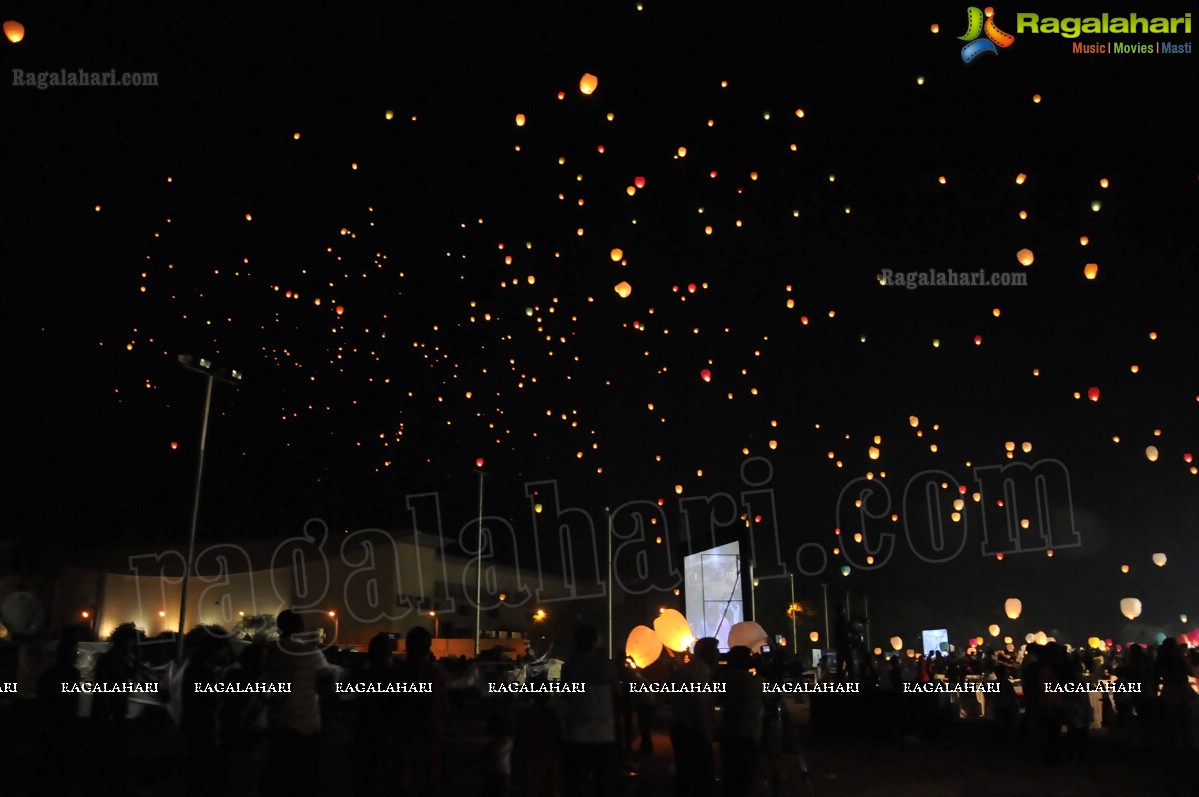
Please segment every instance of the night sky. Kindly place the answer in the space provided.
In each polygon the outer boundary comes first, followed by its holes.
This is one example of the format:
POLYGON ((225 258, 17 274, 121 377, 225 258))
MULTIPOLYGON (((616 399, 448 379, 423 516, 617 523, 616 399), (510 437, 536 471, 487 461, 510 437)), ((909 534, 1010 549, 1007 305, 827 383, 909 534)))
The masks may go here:
MULTIPOLYGON (((1002 620, 1003 598, 1023 597, 1026 615, 1004 633, 1044 630, 1074 637, 1124 635, 1119 598, 1144 600, 1138 633, 1180 632, 1179 613, 1199 619, 1193 578, 1199 558, 1199 356, 1195 55, 1072 55, 1068 38, 1020 34, 1011 48, 962 64, 965 5, 680 4, 622 3, 397 3, 374 7, 193 3, 185 13, 154 5, 95 2, 64 11, 25 1, 0 10, 26 27, 25 40, 1 45, 0 144, 6 313, 4 537, 44 552, 178 544, 187 530, 204 383, 175 362, 185 352, 246 373, 241 390, 217 387, 203 494, 202 541, 295 535, 308 517, 323 517, 335 531, 410 526, 404 495, 438 490, 451 535, 474 516, 477 456, 489 471, 487 511, 510 519, 527 541, 533 522, 525 482, 557 479, 565 501, 600 516, 603 506, 659 497, 676 525, 679 497, 744 491, 739 469, 748 456, 770 459, 785 558, 809 541, 829 550, 828 571, 799 584, 807 598, 829 587, 870 596, 878 634, 947 625, 959 639, 1002 620), (835 529, 841 488, 869 472, 889 485, 898 514, 907 479, 936 468, 964 483, 968 544, 953 562, 925 564, 903 543, 900 517, 898 551, 885 567, 841 576, 835 529), (972 467, 1044 459, 1066 465, 1078 548, 983 557, 972 467), (158 88, 13 88, 10 71, 156 71, 158 88), (882 287, 881 270, 1021 273, 1027 287, 882 287), (585 72, 599 79, 593 94, 579 91, 585 72)), ((1042 13, 1181 15, 1189 5, 1056 3, 1042 13)), ((996 6, 996 24, 1014 34, 1016 13, 1039 8, 996 6)))

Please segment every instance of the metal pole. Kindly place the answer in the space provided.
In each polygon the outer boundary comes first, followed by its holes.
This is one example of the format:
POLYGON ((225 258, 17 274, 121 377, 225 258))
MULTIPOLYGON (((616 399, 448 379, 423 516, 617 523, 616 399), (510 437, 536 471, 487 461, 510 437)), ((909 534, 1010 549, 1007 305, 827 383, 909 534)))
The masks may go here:
POLYGON ((749 572, 751 591, 751 620, 756 622, 756 584, 754 574, 754 563, 751 557, 749 564, 749 572))
POLYGON ((864 610, 865 620, 866 642, 866 649, 871 652, 873 649, 871 645, 870 630, 870 618, 869 611, 868 596, 864 596, 864 610))
POLYGON ((182 663, 183 659, 184 636, 190 577, 194 564, 196 534, 197 530, 208 426, 214 381, 214 377, 210 374, 206 379, 206 388, 199 448, 198 463, 190 523, 188 551, 182 586, 176 649, 176 663, 182 663))
POLYGON ((824 624, 825 628, 824 643, 826 645, 828 644, 830 636, 830 625, 828 605, 828 596, 827 583, 822 583, 822 590, 824 613, 824 624))
POLYGON ((792 640, 795 651, 795 655, 799 656, 799 645, 797 637, 797 626, 795 592, 794 577, 794 573, 789 573, 790 581, 790 594, 791 602, 790 611, 792 622, 792 640))
POLYGON ((608 522, 607 537, 607 557, 608 561, 607 590, 607 637, 607 656, 609 660, 613 660, 613 527, 613 518, 609 508, 605 507, 608 522))
POLYGON ((479 469, 478 527, 477 542, 478 558, 476 588, 476 616, 474 646, 474 658, 478 659, 480 652, 481 622, 481 596, 482 574, 483 540, 483 493, 485 472, 479 469))

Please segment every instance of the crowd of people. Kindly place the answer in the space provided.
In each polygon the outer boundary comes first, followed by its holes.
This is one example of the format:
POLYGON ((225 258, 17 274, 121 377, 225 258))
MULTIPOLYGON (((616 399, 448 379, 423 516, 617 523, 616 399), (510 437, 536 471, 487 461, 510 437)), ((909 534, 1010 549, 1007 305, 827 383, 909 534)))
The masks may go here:
MULTIPOLYGON (((480 792, 495 797, 548 797, 620 794, 637 762, 655 753, 655 730, 668 732, 677 797, 746 797, 779 774, 778 761, 800 751, 783 697, 763 691, 762 682, 800 681, 811 676, 795 658, 734 647, 721 658, 716 638, 698 639, 689 654, 665 654, 647 668, 611 660, 599 649, 597 628, 583 624, 576 629, 573 651, 561 668, 561 683, 583 685, 584 689, 552 695, 545 692, 473 701, 454 720, 480 719, 487 738, 476 761, 449 760, 445 752, 452 711, 445 672, 432 656, 429 631, 417 626, 407 633, 401 658, 396 634, 379 634, 349 667, 334 663, 305 629, 301 615, 286 610, 277 617, 278 637, 235 646, 219 628, 196 627, 185 638, 176 721, 188 795, 319 795, 323 733, 332 723, 349 736, 346 781, 355 795, 399 794, 438 797, 451 767, 468 766, 481 773, 480 792), (645 683, 719 684, 719 689, 663 692, 629 688, 645 683), (287 691, 204 690, 200 684, 288 684, 287 691), (346 684, 374 685, 370 694, 357 693, 346 684), (386 684, 412 685, 408 691, 387 691, 386 684)), ((1085 757, 1089 730, 1097 719, 1116 729, 1130 748, 1193 752, 1195 651, 1168 639, 1156 647, 1129 646, 1116 655, 1050 643, 1011 650, 984 649, 910 656, 869 654, 849 637, 820 679, 858 683, 869 707, 870 695, 903 695, 905 683, 995 681, 986 711, 1000 738, 1027 742, 1049 763, 1085 757), (1137 687, 1104 695, 1099 718, 1087 693, 1054 691, 1051 685, 1113 682, 1137 687)), ((55 764, 84 750, 94 776, 118 792, 132 793, 130 695, 126 692, 95 692, 88 712, 79 711, 79 696, 63 686, 81 681, 75 641, 65 636, 37 688, 48 793, 72 794, 67 770, 55 764)), ((118 626, 94 668, 94 684, 122 684, 161 678, 145 661, 135 627, 118 626)), ((157 714, 164 735, 175 728, 157 714)))

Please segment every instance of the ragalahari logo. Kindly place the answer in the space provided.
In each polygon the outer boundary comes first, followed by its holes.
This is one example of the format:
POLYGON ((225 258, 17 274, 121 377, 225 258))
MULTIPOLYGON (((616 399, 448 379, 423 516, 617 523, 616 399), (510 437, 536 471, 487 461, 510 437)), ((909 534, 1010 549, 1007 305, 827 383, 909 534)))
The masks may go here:
POLYGON ((966 33, 958 39, 967 43, 960 52, 964 63, 968 64, 983 53, 998 54, 998 48, 1006 49, 1013 44, 1015 37, 999 29, 994 21, 994 9, 988 6, 984 11, 972 6, 967 9, 968 25, 966 33), (985 34, 985 38, 979 37, 985 34))

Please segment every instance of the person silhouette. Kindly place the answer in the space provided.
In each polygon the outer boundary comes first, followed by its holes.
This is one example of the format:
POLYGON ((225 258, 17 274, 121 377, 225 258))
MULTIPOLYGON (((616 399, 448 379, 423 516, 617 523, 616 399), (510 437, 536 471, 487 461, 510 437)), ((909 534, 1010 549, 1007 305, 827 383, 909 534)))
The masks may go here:
POLYGON ((440 797, 443 779, 442 762, 443 755, 447 697, 445 676, 440 667, 433 662, 431 652, 432 639, 429 631, 417 625, 406 634, 406 657, 397 669, 397 681, 414 689, 425 690, 405 693, 402 705, 404 718, 399 728, 400 760, 400 791, 409 797, 440 797))

